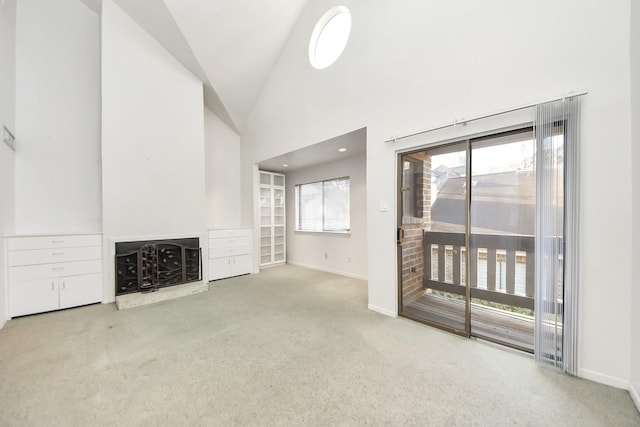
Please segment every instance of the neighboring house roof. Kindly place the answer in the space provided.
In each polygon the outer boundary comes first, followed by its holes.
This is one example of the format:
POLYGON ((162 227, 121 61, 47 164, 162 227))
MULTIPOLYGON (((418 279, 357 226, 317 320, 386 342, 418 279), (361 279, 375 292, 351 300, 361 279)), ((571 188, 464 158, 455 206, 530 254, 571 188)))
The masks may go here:
MULTIPOLYGON (((471 194, 472 198, 471 209, 472 232, 504 234, 534 235, 536 209, 535 184, 535 173, 528 171, 511 171, 473 176, 471 194)), ((450 177, 440 184, 436 199, 431 209, 432 231, 459 231, 466 223, 466 211, 465 198, 466 178, 459 176, 450 177)))

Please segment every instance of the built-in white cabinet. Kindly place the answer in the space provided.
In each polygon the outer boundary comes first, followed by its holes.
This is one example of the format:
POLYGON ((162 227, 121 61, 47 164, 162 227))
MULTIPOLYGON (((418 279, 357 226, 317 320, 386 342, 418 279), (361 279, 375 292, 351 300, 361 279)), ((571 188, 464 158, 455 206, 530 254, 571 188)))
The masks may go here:
POLYGON ((9 315, 12 317, 84 305, 102 301, 102 256, 101 235, 87 235, 23 236, 7 238, 7 259, 9 315))
POLYGON ((208 261, 208 273, 209 281, 251 273, 253 269, 253 243, 252 236, 253 234, 251 229, 217 229, 208 231, 208 248, 209 252, 208 261))
POLYGON ((285 176, 281 174, 263 171, 260 171, 260 198, 259 202, 260 214, 260 266, 262 267, 285 263, 286 262, 285 205, 285 176))

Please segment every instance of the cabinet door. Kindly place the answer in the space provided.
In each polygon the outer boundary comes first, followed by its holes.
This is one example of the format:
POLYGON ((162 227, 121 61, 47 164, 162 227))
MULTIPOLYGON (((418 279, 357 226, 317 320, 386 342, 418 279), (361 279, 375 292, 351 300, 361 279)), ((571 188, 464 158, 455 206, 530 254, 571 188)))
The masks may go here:
POLYGON ((265 227, 260 227, 260 264, 263 265, 268 264, 272 262, 272 227, 269 226, 265 227))
POLYGON ((272 190, 267 187, 260 187, 260 225, 265 226, 272 224, 272 190))
POLYGON ((239 255, 232 258, 232 275, 234 276, 251 273, 252 269, 252 264, 253 264, 251 255, 239 255))
POLYGON ((209 260, 209 280, 215 280, 232 276, 232 261, 231 257, 225 257, 223 258, 217 258, 209 260))
POLYGON ((102 275, 98 273, 69 276, 61 277, 58 282, 60 298, 60 308, 66 308, 89 304, 102 301, 102 283, 101 279, 102 275))
POLYGON ((10 316, 18 316, 55 310, 59 308, 58 282, 57 278, 49 278, 45 279, 40 279, 23 281, 11 282, 9 286, 9 311, 10 316))
POLYGON ((274 197, 273 200, 274 211, 273 212, 273 218, 271 223, 276 226, 285 224, 285 197, 283 189, 274 189, 273 192, 274 197))

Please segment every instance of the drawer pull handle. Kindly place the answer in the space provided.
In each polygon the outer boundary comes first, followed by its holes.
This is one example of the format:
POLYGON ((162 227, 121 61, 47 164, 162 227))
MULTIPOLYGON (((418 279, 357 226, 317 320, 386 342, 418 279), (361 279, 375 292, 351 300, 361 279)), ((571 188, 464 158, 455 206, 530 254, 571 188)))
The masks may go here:
POLYGON ((54 282, 51 282, 51 291, 54 291, 54 284, 55 286, 54 282))
POLYGON ((62 282, 63 288, 64 291, 66 288, 66 282, 64 281, 62 282))
POLYGON ((64 267, 53 267, 52 270, 59 271, 64 270, 64 267))
POLYGON ((64 252, 53 252, 53 253, 51 254, 55 256, 64 255, 64 252))
POLYGON ((55 244, 61 244, 65 242, 64 240, 54 240, 50 243, 55 244))

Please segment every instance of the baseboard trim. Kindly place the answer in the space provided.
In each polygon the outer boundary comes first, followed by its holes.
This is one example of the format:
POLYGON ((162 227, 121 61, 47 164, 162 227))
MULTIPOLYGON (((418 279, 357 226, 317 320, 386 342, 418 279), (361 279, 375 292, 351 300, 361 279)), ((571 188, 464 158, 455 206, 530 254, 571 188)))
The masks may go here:
POLYGON ((2 329, 6 324, 8 320, 9 319, 0 319, 0 329, 2 329))
POLYGON ((632 383, 629 383, 629 388, 628 386, 629 393, 637 408, 640 413, 640 394, 637 389, 636 389, 632 383))
POLYGON ((590 370, 586 369, 580 369, 579 373, 579 377, 599 383, 621 389, 629 390, 630 385, 629 382, 619 378, 607 375, 590 370))
POLYGON ((368 280, 368 277, 366 276, 345 272, 329 269, 324 268, 316 266, 305 264, 293 261, 287 260, 287 264, 293 265, 314 270, 321 271, 329 273, 336 274, 348 277, 366 281, 368 280))
POLYGON ((368 304, 368 309, 375 312, 394 318, 398 317, 396 312, 371 304, 368 304))

